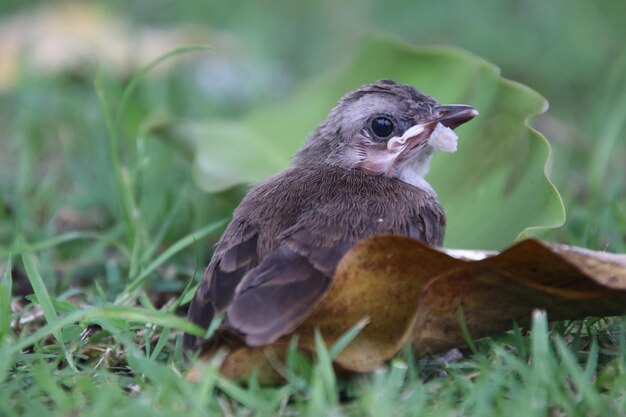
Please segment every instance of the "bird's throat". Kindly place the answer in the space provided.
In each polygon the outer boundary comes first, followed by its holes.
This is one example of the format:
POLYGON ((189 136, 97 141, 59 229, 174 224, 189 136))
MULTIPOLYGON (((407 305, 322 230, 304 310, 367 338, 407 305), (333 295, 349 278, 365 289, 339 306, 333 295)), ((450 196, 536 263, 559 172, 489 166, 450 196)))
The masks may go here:
POLYGON ((425 178, 429 171, 431 161, 435 151, 431 146, 424 146, 420 151, 415 153, 407 158, 394 160, 393 163, 390 176, 397 178, 404 182, 429 192, 434 193, 432 186, 425 180, 425 178))
POLYGON ((415 149, 408 154, 401 155, 400 152, 391 152, 387 150, 377 150, 369 154, 357 164, 356 169, 372 175, 380 175, 392 178, 396 178, 406 183, 434 194, 434 191, 430 184, 424 179, 429 171, 432 158, 436 150, 425 143, 420 149, 415 149))

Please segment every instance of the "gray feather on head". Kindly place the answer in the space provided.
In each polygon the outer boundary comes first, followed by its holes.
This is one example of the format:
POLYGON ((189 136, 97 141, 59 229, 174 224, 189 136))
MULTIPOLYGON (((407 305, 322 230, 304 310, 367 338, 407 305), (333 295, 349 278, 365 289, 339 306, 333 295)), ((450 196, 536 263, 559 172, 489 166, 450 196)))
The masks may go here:
POLYGON ((380 80, 371 84, 366 84, 344 95, 330 112, 327 117, 309 137, 304 145, 294 157, 294 164, 303 165, 329 164, 351 169, 356 167, 368 156, 363 144, 372 140, 367 134, 367 125, 373 117, 380 115, 391 117, 397 122, 397 135, 401 135, 410 127, 431 116, 432 108, 438 104, 435 99, 419 91, 415 87, 398 83, 392 80, 380 80))

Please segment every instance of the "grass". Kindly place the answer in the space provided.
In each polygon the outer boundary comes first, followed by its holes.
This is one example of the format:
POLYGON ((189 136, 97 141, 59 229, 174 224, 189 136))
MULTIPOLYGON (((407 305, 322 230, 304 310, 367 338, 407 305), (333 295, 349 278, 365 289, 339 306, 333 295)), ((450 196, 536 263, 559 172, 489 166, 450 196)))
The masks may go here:
MULTIPOLYGON (((0 95, 0 120, 3 127, 0 152, 0 416, 26 415, 91 416, 251 415, 442 416, 626 415, 626 332, 623 318, 610 318, 548 324, 544 314, 534 314, 531 330, 516 330, 479 341, 459 360, 448 363, 414 358, 408 350, 374 373, 346 378, 334 374, 330 362, 338 347, 327 347, 319 337, 316 356, 311 362, 294 354, 289 364, 290 380, 281 386, 260 386, 253 378, 244 386, 227 381, 217 374, 218 361, 206 365, 203 379, 197 383, 188 382, 181 344, 182 332, 204 333, 180 317, 211 254, 211 243, 217 239, 240 194, 236 191, 217 195, 204 194, 192 183, 188 161, 170 145, 154 139, 141 127, 156 112, 182 116, 198 111, 176 107, 187 102, 189 72, 182 67, 161 78, 127 82, 91 68, 83 78, 70 74, 43 77, 26 67, 14 87, 0 95)), ((622 62, 611 67, 597 97, 588 92, 594 112, 587 121, 564 120, 592 141, 555 146, 554 177, 568 206, 569 223, 548 238, 594 248, 625 252, 626 213, 622 156, 626 99, 622 62)), ((570 132, 552 128, 555 135, 567 137, 570 132)))

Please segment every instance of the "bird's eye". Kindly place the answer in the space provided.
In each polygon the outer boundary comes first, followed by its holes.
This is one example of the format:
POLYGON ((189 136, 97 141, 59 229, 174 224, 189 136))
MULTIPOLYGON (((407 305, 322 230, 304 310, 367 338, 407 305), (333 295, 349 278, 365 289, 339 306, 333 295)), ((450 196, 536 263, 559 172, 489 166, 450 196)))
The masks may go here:
POLYGON ((371 130, 377 137, 382 138, 386 138, 392 134, 394 130, 394 124, 389 118, 380 116, 375 118, 371 121, 371 130))

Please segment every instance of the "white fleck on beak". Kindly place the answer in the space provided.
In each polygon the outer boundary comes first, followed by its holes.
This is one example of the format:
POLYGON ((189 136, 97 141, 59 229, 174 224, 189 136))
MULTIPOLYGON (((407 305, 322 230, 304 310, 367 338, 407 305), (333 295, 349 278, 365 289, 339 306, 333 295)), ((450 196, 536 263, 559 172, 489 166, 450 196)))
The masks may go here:
POLYGON ((438 122, 435 128, 429 137, 427 142, 430 146, 436 150, 446 152, 456 152, 457 146, 458 137, 454 131, 438 122))
POLYGON ((387 143, 387 149, 393 152, 397 152, 405 147, 408 139, 414 138, 424 132, 425 128, 425 124, 418 124, 409 128, 402 136, 398 137, 394 137, 390 139, 387 143))

